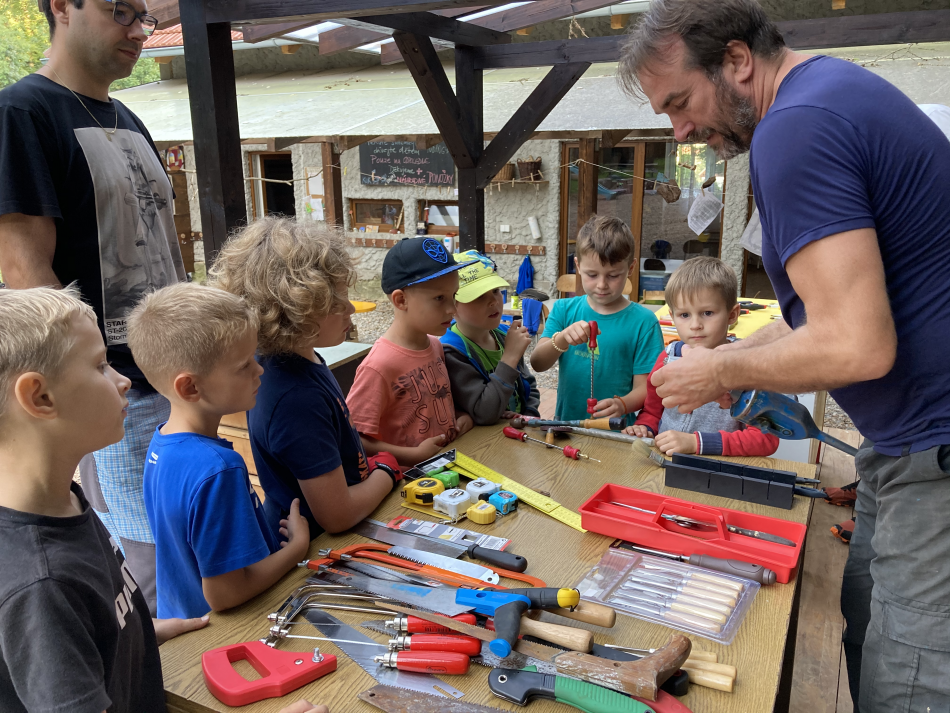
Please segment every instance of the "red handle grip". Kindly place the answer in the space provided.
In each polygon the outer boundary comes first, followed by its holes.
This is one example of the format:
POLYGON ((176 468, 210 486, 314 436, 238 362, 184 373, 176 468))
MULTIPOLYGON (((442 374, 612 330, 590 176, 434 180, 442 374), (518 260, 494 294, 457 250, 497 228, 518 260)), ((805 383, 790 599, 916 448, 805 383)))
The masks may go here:
POLYGON ((274 649, 259 641, 252 641, 221 647, 207 651, 201 656, 202 670, 208 690, 219 700, 229 706, 235 707, 247 705, 268 698, 285 696, 294 690, 336 670, 338 661, 334 655, 324 654, 322 662, 314 663, 310 653, 283 651, 274 649), (252 681, 246 680, 231 664, 246 659, 262 678, 252 681))
POLYGON ((441 651, 426 651, 422 652, 405 651, 396 653, 396 666, 397 670, 433 674, 464 675, 468 670, 470 662, 469 656, 461 653, 441 651))
MULTIPOLYGON (((420 633, 433 634, 452 634, 456 633, 453 629, 409 615, 405 625, 405 632, 412 634, 420 633)), ((470 613, 464 613, 451 617, 455 621, 472 625, 476 625, 477 621, 475 615, 470 613)))
POLYGON ((597 407, 598 400, 595 398, 587 398, 587 410, 588 414, 592 416, 597 410, 596 405, 597 407))
POLYGON ((410 637, 408 650, 413 652, 424 651, 434 651, 453 652, 475 657, 481 653, 481 641, 473 637, 462 635, 418 634, 410 637))
POLYGON ((565 457, 570 458, 574 460, 578 460, 580 451, 576 448, 569 446, 564 446, 563 453, 565 457))
POLYGON ((503 428, 503 434, 507 437, 524 442, 527 438, 527 434, 512 427, 508 426, 503 428))
POLYGON ((589 347, 591 351, 597 349, 597 337, 600 332, 596 321, 592 321, 588 323, 589 325, 589 347))

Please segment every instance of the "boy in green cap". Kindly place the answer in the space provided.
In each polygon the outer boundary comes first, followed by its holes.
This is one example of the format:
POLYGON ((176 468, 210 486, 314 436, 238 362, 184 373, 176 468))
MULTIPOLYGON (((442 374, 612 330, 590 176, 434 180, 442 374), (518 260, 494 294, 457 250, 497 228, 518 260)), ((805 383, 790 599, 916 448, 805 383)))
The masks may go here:
POLYGON ((538 408, 540 397, 535 378, 524 363, 524 354, 531 341, 529 332, 518 321, 510 327, 501 324, 504 301, 501 290, 510 286, 496 271, 496 266, 490 258, 473 250, 458 256, 459 262, 470 264, 459 270, 459 288, 456 294, 456 318, 450 329, 441 337, 455 406, 471 416, 476 425, 489 425, 519 414, 539 416, 538 408))

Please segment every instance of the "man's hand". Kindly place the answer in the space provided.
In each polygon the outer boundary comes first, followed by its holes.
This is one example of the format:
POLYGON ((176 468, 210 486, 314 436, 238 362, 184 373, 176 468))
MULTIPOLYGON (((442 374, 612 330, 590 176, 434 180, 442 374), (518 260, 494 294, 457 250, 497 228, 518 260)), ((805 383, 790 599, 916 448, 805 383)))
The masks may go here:
POLYGON ((511 411, 506 410, 502 414, 500 420, 509 420, 520 416, 521 414, 511 411))
POLYGON ((158 645, 161 645, 167 641, 178 636, 178 635, 203 628, 209 623, 209 614, 198 618, 184 619, 177 618, 163 619, 152 619, 158 645))
POLYGON ((457 437, 466 433, 474 427, 474 422, 471 416, 467 413, 463 413, 456 416, 457 437))
POLYGON ((636 424, 623 429, 623 433, 641 438, 653 438, 654 435, 651 429, 644 425, 636 424))
POLYGON ((526 328, 520 324, 513 324, 509 329, 505 338, 505 343, 503 353, 501 360, 509 366, 516 369, 526 350, 532 341, 532 337, 526 328))
POLYGON ((295 548, 301 552, 301 556, 307 551, 310 541, 308 520, 300 514, 300 500, 296 497, 291 504, 287 519, 280 520, 280 536, 285 539, 280 542, 280 548, 290 547, 295 548))
POLYGON ((657 370, 650 378, 665 408, 678 408, 679 413, 689 413, 709 402, 719 400, 728 390, 722 383, 719 373, 719 357, 716 350, 704 349, 691 349, 678 360, 671 362, 657 370))
POLYGON ((656 436, 654 443, 657 448, 666 455, 669 456, 674 453, 693 454, 697 452, 697 440, 695 434, 675 431, 666 431, 656 436))
POLYGON ((621 417, 625 415, 625 410, 618 398, 602 399, 596 404, 594 413, 590 417, 595 418, 621 417))
POLYGON ((277 713, 329 713, 329 708, 324 705, 315 705, 306 700, 302 700, 281 709, 277 713))

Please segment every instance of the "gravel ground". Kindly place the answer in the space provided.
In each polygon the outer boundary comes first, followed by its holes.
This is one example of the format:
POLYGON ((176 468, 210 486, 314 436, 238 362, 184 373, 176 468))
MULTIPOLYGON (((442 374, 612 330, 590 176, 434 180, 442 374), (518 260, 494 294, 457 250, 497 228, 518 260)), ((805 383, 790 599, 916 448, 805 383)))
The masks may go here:
POLYGON ((827 398, 824 419, 824 428, 839 428, 849 430, 857 430, 850 418, 846 415, 830 395, 827 398))

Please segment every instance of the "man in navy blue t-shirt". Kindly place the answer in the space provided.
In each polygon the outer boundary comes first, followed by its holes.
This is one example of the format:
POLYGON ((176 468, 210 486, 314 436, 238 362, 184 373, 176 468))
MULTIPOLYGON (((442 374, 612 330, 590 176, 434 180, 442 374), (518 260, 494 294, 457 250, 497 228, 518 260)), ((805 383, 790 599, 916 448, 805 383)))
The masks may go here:
POLYGON ((870 72, 846 61, 792 52, 754 0, 722 0, 714 3, 654 0, 622 53, 621 80, 630 92, 647 97, 656 112, 669 114, 678 141, 705 141, 724 159, 750 150, 752 184, 763 227, 763 259, 785 318, 738 343, 714 350, 696 349, 652 377, 664 404, 687 412, 734 389, 764 389, 785 393, 828 389, 866 438, 855 460, 859 475, 857 518, 842 590, 842 610, 847 622, 845 644, 852 695, 861 711, 946 710, 950 704, 950 568, 950 386, 950 289, 950 141, 902 92, 870 72))

